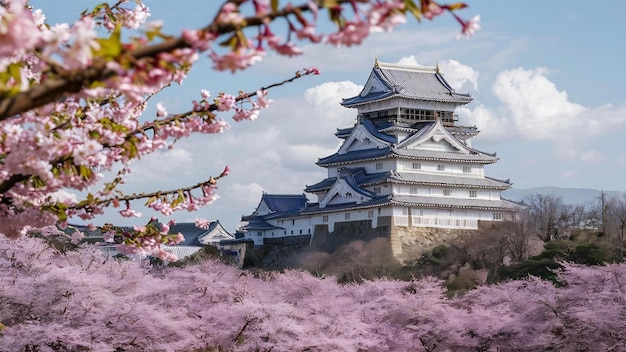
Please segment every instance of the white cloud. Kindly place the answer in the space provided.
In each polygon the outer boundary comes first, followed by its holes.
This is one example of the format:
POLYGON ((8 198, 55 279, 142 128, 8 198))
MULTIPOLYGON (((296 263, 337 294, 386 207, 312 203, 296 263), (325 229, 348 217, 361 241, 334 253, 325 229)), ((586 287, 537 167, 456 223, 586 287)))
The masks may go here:
MULTIPOLYGON (((236 183, 232 184, 227 188, 228 196, 238 200, 240 202, 242 211, 246 211, 246 204, 248 208, 256 206, 259 202, 262 194, 264 190, 262 186, 255 182, 251 182, 246 184, 236 183)), ((255 209, 250 209, 250 214, 253 210, 255 209)))
POLYGON ((440 68, 447 82, 459 93, 465 93, 473 91, 478 91, 478 83, 479 73, 472 68, 455 60, 447 60, 439 63, 440 68))
POLYGON ((559 91, 554 83, 547 78, 548 71, 543 68, 528 70, 520 68, 500 72, 492 86, 492 93, 499 99, 501 106, 497 108, 488 108, 482 105, 472 109, 466 108, 459 110, 459 114, 469 122, 477 125, 483 132, 480 137, 492 140, 519 139, 531 140, 536 139, 558 141, 562 142, 565 136, 587 135, 590 118, 588 109, 579 104, 569 101, 566 91, 559 91))

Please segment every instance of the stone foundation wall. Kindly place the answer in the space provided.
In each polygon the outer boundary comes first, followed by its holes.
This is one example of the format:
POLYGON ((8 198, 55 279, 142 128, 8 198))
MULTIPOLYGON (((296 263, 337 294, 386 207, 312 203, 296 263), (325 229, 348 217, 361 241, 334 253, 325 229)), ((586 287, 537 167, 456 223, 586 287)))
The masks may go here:
POLYGON ((334 227, 334 231, 330 233, 327 225, 315 225, 314 233, 311 244, 314 248, 330 252, 342 245, 358 240, 368 242, 379 237, 389 237, 391 222, 391 217, 379 217, 376 229, 372 227, 371 220, 340 222, 335 223, 334 227))
POLYGON ((500 223, 488 221, 479 221, 477 230, 465 229, 450 229, 426 227, 393 226, 391 217, 379 217, 377 228, 372 228, 370 220, 363 221, 341 222, 335 224, 334 232, 330 233, 327 225, 316 225, 310 245, 315 249, 331 252, 340 246, 358 240, 368 242, 375 238, 384 237, 389 239, 394 257, 404 264, 412 263, 424 253, 439 245, 452 242, 456 240, 478 235, 499 228, 500 223))

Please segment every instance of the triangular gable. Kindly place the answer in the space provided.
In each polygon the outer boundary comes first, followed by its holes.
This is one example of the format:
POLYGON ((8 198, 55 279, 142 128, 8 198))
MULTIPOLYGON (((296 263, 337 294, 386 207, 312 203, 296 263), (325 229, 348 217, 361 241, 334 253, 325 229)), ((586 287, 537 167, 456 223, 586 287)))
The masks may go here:
POLYGON ((358 203, 357 204, 373 199, 371 196, 366 195, 367 191, 353 187, 343 178, 337 178, 337 179, 329 191, 319 203, 319 207, 322 208, 329 204, 358 203))
POLYGON ((368 94, 378 92, 391 92, 391 88, 383 81, 377 75, 373 69, 367 81, 359 95, 362 97, 366 97, 368 94))
POLYGON ((198 238, 199 242, 203 244, 207 244, 212 242, 216 242, 225 239, 234 239, 235 237, 228 233, 221 224, 217 221, 215 221, 215 226, 209 231, 198 238))
POLYGON ((375 136, 370 132, 367 129, 363 124, 358 124, 352 131, 349 137, 345 139, 343 143, 338 152, 338 154, 344 154, 350 151, 362 150, 367 149, 372 149, 383 148, 389 145, 390 143, 381 140, 375 136))
POLYGON ((399 144, 397 148, 433 150, 453 152, 457 152, 465 154, 470 154, 470 149, 463 143, 454 136, 442 125, 441 120, 437 120, 434 124, 428 127, 424 127, 428 130, 416 132, 413 136, 409 137, 399 144))
POLYGON ((252 215, 259 216, 266 215, 272 213, 273 213, 273 211, 268 205, 263 198, 262 198, 260 202, 255 211, 254 211, 252 215))

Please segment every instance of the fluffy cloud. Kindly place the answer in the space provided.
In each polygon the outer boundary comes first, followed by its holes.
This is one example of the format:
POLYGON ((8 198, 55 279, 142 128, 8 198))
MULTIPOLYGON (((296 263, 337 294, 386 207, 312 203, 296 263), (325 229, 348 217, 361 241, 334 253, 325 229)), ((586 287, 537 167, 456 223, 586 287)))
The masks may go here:
POLYGON ((486 107, 482 105, 472 108, 460 108, 459 113, 464 121, 478 126, 482 130, 481 137, 492 141, 515 140, 547 140, 555 142, 560 148, 569 147, 573 144, 590 141, 593 137, 604 134, 624 125, 626 114, 624 107, 618 108, 608 105, 595 108, 588 108, 569 100, 567 93, 558 89, 548 78, 549 71, 543 68, 529 69, 517 68, 500 72, 492 85, 492 94, 497 97, 501 105, 497 107, 486 107))

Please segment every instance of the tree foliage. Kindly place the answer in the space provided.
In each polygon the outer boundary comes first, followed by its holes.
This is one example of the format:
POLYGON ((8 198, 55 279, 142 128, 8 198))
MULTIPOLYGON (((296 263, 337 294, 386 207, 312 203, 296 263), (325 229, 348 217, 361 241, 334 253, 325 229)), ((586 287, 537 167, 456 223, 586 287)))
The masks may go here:
POLYGON ((534 277, 481 287, 454 299, 447 299, 441 281, 428 277, 407 282, 379 279, 360 283, 338 284, 335 278, 317 278, 300 271, 252 274, 218 262, 208 261, 182 268, 166 268, 153 272, 145 262, 118 261, 91 247, 60 253, 41 239, 25 237, 15 241, 0 239, 0 324, 0 350, 5 351, 154 351, 158 350, 177 351, 215 350, 236 351, 381 351, 499 350, 514 351, 586 350, 592 351, 621 350, 626 349, 626 330, 624 326, 626 307, 626 266, 622 264, 591 267, 562 263, 563 269, 555 273, 563 284, 560 288, 534 277))

